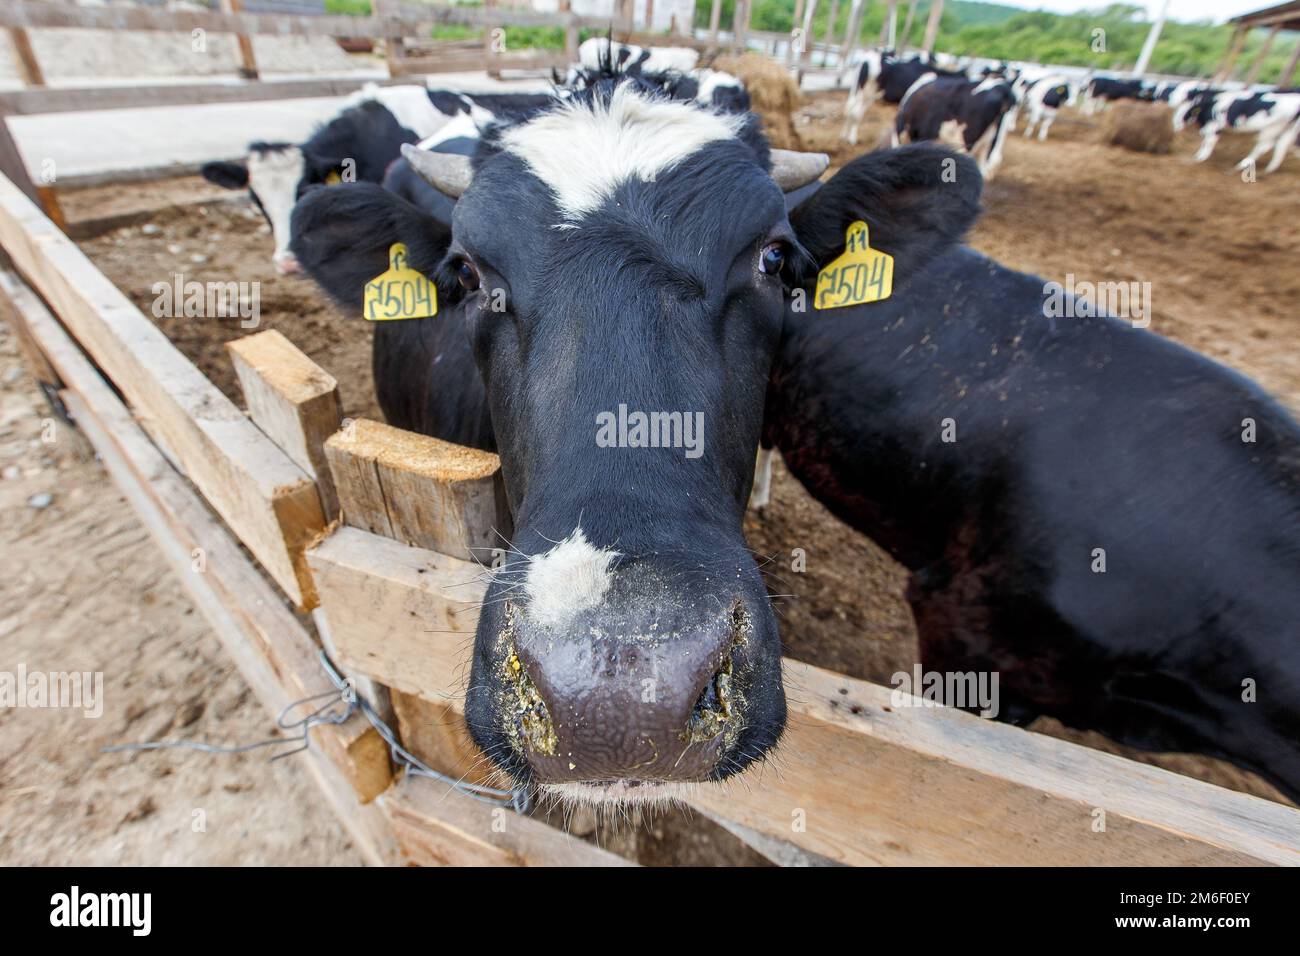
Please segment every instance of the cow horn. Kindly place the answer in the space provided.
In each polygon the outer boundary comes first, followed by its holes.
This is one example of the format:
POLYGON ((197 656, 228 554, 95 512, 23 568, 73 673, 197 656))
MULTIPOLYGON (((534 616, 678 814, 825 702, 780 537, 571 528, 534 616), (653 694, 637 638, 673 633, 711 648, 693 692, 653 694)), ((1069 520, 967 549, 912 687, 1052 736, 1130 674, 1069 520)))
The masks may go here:
POLYGON ((772 179, 786 192, 796 189, 809 183, 818 178, 828 167, 830 160, 828 154, 803 152, 778 149, 770 150, 772 165, 772 179))
POLYGON ((461 196, 468 187, 472 177, 472 167, 468 157, 456 154, 431 152, 409 144, 403 144, 401 151, 403 156, 416 172, 431 185, 447 196, 454 198, 461 196))

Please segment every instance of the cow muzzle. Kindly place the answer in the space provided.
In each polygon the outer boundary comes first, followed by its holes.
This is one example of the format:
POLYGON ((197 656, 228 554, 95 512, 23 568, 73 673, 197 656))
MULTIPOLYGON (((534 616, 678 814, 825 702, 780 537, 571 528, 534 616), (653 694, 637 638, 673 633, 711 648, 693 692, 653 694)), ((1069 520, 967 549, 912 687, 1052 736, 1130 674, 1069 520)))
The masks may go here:
MULTIPOLYGON (((565 611, 527 583, 504 586, 501 600, 479 625, 492 628, 492 634, 480 633, 476 668, 491 668, 493 675, 477 670, 471 681, 473 688, 491 687, 496 698, 488 708, 515 760, 527 766, 531 780, 542 785, 580 783, 609 793, 630 791, 644 784, 715 779, 729 772, 732 756, 753 715, 752 688, 762 684, 761 703, 780 701, 778 725, 785 719, 775 622, 760 581, 755 594, 727 594, 692 572, 639 562, 608 571, 613 579, 598 587, 599 600, 583 605, 594 582, 587 568, 546 580, 566 602, 565 611)), ((728 576, 733 587, 738 578, 734 566, 728 576)))

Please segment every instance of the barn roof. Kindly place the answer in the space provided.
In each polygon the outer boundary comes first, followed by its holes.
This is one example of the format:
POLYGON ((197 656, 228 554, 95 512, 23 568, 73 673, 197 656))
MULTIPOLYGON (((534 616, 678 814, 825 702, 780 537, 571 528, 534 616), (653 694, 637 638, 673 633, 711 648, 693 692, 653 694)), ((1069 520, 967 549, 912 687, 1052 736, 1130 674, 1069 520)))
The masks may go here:
POLYGON ((1290 0, 1290 1, 1231 18, 1227 22, 1243 27, 1250 28, 1267 26, 1280 28, 1286 30, 1300 30, 1300 0, 1290 0))

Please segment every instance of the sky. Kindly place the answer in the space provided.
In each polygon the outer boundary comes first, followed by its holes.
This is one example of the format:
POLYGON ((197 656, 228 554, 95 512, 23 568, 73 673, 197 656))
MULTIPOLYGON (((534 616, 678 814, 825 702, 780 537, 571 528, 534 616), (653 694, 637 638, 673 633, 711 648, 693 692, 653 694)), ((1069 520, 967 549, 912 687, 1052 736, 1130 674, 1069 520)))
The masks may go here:
MULTIPOLYGON (((1238 15, 1274 5, 1283 0, 1170 0, 1168 17, 1173 20, 1192 21, 1210 19, 1217 23, 1238 15)), ((1043 9, 1059 13, 1069 13, 1084 9, 1091 9, 1106 5, 1109 0, 994 0, 1001 3, 1032 10, 1043 9)), ((1142 4, 1147 7, 1151 18, 1158 14, 1161 0, 1130 0, 1136 4, 1142 4)))

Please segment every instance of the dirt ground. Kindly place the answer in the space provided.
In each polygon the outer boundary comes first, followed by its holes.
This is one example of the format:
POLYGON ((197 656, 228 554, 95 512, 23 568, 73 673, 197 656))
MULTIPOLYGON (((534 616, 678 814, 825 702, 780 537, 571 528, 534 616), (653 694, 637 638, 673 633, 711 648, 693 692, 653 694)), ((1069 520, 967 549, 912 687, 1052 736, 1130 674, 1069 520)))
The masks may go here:
MULTIPOLYGON (((48 414, 16 364, 7 330, 0 340, 0 451, 7 480, 0 484, 0 551, 10 563, 0 583, 6 609, 0 635, 31 667, 108 670, 105 717, 94 722, 56 711, 0 711, 0 858, 9 862, 356 862, 357 856, 292 760, 248 772, 259 757, 210 757, 187 754, 97 755, 100 744, 175 735, 229 741, 264 737, 268 722, 153 551, 153 546, 94 463, 80 460, 64 444, 40 445, 40 420, 48 414), (207 810, 208 834, 191 834, 192 810, 207 810), (38 511, 26 499, 50 489, 54 503, 38 511), (132 667, 104 666, 126 658, 132 667)), ((1194 138, 1185 134, 1172 155, 1151 156, 1100 145, 1097 123, 1064 110, 1046 144, 1013 135, 970 243, 1008 265, 1055 279, 1150 281, 1154 329, 1253 376, 1293 409, 1300 409, 1300 269, 1300 158, 1291 157, 1274 176, 1244 184, 1231 167, 1249 148, 1249 139, 1225 137, 1211 162, 1193 165, 1194 138)), ((172 181, 100 188, 67 196, 70 220, 89 220, 128 211, 135 222, 81 243, 100 268, 148 314, 155 285, 182 271, 186 279, 260 281, 262 328, 277 328, 339 379, 346 415, 378 416, 369 369, 369 329, 359 318, 341 316, 306 279, 276 276, 270 264, 271 240, 260 214, 243 201, 209 201, 199 182, 172 181), (190 185, 206 204, 176 207, 190 185), (142 222, 134 210, 167 206, 142 222)), ((914 662, 917 652, 903 569, 809 498, 777 462, 771 507, 746 520, 751 544, 769 564, 790 655, 878 683, 914 662), (790 571, 790 551, 807 551, 807 571, 790 571)), ((700 821, 669 817, 641 830, 639 856, 645 862, 755 862, 700 821)), ((829 151, 836 166, 871 148, 892 121, 892 108, 869 115, 857 150, 841 149, 838 134, 843 93, 808 96, 793 121, 804 148, 829 151)), ((223 391, 240 400, 223 342, 249 333, 235 320, 160 318, 159 325, 223 391)), ((1100 737, 1041 720, 1033 728, 1269 798, 1282 799, 1271 786, 1229 765, 1194 755, 1129 752, 1100 737)))

